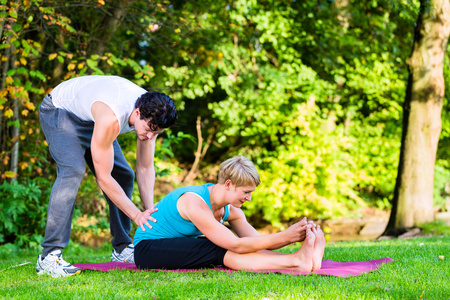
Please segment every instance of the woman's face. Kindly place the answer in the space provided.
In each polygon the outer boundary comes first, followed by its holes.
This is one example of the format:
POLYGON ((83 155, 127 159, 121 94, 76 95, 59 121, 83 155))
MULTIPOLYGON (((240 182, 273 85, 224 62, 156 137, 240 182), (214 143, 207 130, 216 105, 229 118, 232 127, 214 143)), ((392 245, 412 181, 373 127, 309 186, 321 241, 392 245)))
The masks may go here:
POLYGON ((252 192, 256 189, 256 185, 255 184, 243 186, 236 187, 235 185, 230 182, 227 181, 226 184, 227 191, 230 193, 230 204, 238 208, 240 208, 245 202, 250 201, 251 201, 251 196, 252 192))

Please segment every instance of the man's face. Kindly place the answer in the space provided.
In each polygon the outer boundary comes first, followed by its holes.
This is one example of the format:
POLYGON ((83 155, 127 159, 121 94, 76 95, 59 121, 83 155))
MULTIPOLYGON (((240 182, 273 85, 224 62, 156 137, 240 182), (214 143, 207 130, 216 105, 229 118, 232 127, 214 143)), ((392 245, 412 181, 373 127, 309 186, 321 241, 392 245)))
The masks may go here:
POLYGON ((150 128, 149 124, 149 120, 137 118, 137 119, 134 126, 135 128, 136 133, 139 139, 143 141, 148 140, 150 140, 156 137, 156 136, 164 131, 164 128, 162 129, 156 127, 152 128, 150 128))

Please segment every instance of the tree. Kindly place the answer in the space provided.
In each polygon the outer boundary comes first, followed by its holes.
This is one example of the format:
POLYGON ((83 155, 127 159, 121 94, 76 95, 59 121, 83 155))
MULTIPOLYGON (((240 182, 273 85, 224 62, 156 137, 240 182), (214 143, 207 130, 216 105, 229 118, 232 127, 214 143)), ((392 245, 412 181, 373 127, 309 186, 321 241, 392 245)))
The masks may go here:
POLYGON ((443 73, 444 59, 450 31, 450 0, 421 0, 420 10, 414 37, 414 44, 411 57, 408 61, 409 69, 409 75, 403 110, 403 125, 402 140, 397 178, 394 192, 393 205, 389 222, 385 234, 398 234, 403 232, 407 229, 433 220, 433 184, 437 147, 441 130, 441 114, 443 103, 445 87, 443 73))

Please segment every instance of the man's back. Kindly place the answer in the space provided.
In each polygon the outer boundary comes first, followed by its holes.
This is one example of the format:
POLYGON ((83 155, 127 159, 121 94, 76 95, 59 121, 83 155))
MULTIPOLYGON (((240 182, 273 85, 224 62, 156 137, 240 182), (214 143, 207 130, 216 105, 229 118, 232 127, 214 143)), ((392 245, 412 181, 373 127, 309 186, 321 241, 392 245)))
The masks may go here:
POLYGON ((74 114, 84 121, 94 121, 91 109, 92 104, 97 101, 107 104, 113 111, 119 121, 121 129, 121 133, 132 130, 128 125, 128 118, 133 110, 135 102, 142 95, 147 91, 128 80, 117 76, 109 76, 91 75, 71 79, 60 84, 51 92, 53 103, 55 107, 64 109, 74 114))

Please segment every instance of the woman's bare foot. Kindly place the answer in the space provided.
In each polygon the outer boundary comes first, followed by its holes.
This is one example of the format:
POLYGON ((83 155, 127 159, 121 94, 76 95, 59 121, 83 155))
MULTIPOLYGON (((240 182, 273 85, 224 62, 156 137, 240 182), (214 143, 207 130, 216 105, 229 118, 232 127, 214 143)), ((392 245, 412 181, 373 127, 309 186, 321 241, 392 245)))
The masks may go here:
POLYGON ((314 253, 312 261, 313 265, 312 269, 313 271, 321 269, 322 259, 323 258, 326 241, 324 235, 324 234, 319 225, 316 226, 318 227, 312 228, 313 235, 314 234, 315 235, 314 252, 314 253))
POLYGON ((294 253, 300 261, 299 262, 299 266, 296 270, 303 272, 311 272, 311 271, 313 267, 314 247, 315 241, 315 236, 313 232, 309 229, 310 228, 306 229, 306 235, 305 239, 302 244, 301 248, 295 253, 294 253))

